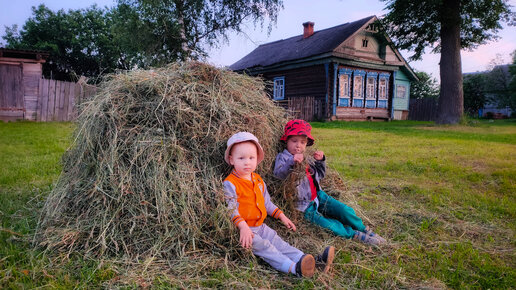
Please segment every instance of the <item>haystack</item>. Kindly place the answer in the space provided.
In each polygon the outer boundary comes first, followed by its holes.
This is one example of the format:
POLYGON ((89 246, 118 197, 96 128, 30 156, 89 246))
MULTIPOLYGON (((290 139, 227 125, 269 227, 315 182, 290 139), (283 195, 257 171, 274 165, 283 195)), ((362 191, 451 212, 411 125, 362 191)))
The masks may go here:
POLYGON ((96 96, 84 106, 75 131, 73 144, 63 157, 63 171, 43 209, 36 238, 39 244, 53 250, 84 253, 94 256, 107 255, 135 259, 152 256, 167 259, 184 257, 193 253, 197 255, 236 252, 239 237, 230 223, 222 189, 222 181, 230 171, 223 158, 227 139, 237 131, 250 131, 258 137, 266 153, 266 158, 256 171, 265 177, 270 176, 275 154, 280 150, 278 141, 286 121, 285 111, 274 105, 265 94, 263 81, 200 63, 185 63, 154 70, 140 70, 111 76, 101 87, 96 96))

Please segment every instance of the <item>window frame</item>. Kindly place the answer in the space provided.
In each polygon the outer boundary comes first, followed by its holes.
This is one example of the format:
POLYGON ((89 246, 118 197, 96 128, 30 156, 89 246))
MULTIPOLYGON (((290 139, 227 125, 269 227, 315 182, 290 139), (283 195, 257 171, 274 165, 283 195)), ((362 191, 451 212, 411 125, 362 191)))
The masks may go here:
POLYGON ((342 68, 343 69, 339 69, 339 76, 338 74, 339 86, 338 91, 339 97, 338 102, 338 106, 343 107, 351 107, 351 94, 352 76, 352 72, 354 72, 350 69, 342 68), (342 78, 340 77, 344 76, 345 74, 347 77, 347 88, 345 85, 343 88, 342 78))
POLYGON ((285 77, 283 76, 281 77, 277 77, 273 78, 273 99, 276 100, 284 100, 285 98, 285 77), (280 85, 278 85, 277 82, 280 81, 283 83, 280 85), (278 93, 282 94, 280 95, 282 96, 278 96, 278 93))
POLYGON ((378 73, 376 72, 367 72, 365 80, 365 107, 368 108, 376 108, 377 106, 377 80, 378 73), (370 88, 369 80, 373 78, 372 88, 370 88))
POLYGON ((365 100, 364 92, 364 81, 366 73, 364 70, 354 70, 353 73, 353 80, 352 103, 352 107, 356 107, 363 108, 364 106, 364 98, 365 100), (356 96, 356 92, 360 92, 360 96, 356 96), (360 79, 357 84, 357 78, 361 78, 360 79), (357 85, 359 85, 359 87, 357 90, 357 85))
POLYGON ((378 94, 377 107, 379 108, 383 108, 387 109, 388 108, 389 90, 389 86, 390 74, 388 73, 380 73, 378 77, 378 94), (382 80, 385 80, 385 96, 382 96, 381 91, 382 93, 382 89, 381 84, 382 80))

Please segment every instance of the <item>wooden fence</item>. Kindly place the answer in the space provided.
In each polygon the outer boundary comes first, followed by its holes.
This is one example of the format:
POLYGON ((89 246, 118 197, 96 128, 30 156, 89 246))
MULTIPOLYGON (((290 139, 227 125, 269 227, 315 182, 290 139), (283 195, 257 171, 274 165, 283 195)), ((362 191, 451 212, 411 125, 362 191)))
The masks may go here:
POLYGON ((421 99, 410 99, 409 109, 409 113, 408 120, 429 121, 433 121, 437 118, 438 103, 438 99, 428 98, 421 99))
POLYGON ((296 118, 305 120, 310 121, 319 120, 323 118, 323 110, 324 100, 311 96, 306 97, 293 97, 288 99, 283 105, 285 108, 285 103, 288 111, 296 118))
POLYGON ((78 106, 96 92, 96 87, 84 84, 46 79, 40 79, 39 84, 39 89, 36 113, 36 121, 70 121, 75 119, 78 115, 78 106))

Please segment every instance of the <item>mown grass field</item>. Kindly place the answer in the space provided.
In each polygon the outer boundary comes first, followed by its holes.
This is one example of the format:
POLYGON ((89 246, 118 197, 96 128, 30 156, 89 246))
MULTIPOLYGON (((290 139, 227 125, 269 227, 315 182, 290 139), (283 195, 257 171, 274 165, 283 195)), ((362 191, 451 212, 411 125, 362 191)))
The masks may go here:
POLYGON ((248 268, 236 273, 227 272, 203 273, 204 280, 197 283, 180 284, 181 277, 145 274, 145 279, 124 276, 122 269, 105 261, 87 260, 72 254, 70 259, 51 256, 32 249, 30 237, 37 225, 38 210, 60 172, 60 157, 70 143, 73 125, 69 123, 0 123, 0 288, 88 288, 125 286, 129 287, 150 286, 159 287, 193 285, 200 287, 239 287, 358 288, 407 288, 420 287, 443 288, 515 288, 516 281, 516 122, 512 120, 490 122, 484 121, 454 126, 438 126, 428 122, 391 122, 387 123, 351 122, 312 123, 318 148, 326 153, 328 165, 338 171, 344 182, 347 193, 340 198, 354 207, 369 225, 390 241, 389 245, 376 248, 337 238, 329 239, 338 249, 334 267, 330 275, 317 275, 311 280, 293 278, 270 271, 257 271, 248 268))

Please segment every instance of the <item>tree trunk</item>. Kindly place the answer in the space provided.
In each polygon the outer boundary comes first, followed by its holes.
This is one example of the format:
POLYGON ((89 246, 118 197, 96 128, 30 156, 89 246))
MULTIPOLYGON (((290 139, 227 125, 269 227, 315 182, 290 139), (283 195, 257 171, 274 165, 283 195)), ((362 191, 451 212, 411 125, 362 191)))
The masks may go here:
POLYGON ((191 50, 188 46, 188 41, 186 37, 186 29, 184 21, 184 16, 183 12, 184 10, 184 4, 182 0, 176 0, 175 3, 176 4, 177 18, 178 23, 180 32, 181 43, 182 53, 183 60, 189 59, 191 54, 191 50))
POLYGON ((460 52, 461 48, 460 39, 460 0, 445 0, 443 4, 443 9, 440 34, 441 40, 441 50, 440 69, 441 87, 438 110, 438 114, 436 122, 439 124, 454 124, 459 122, 463 114, 463 83, 461 63, 461 56, 460 52))

